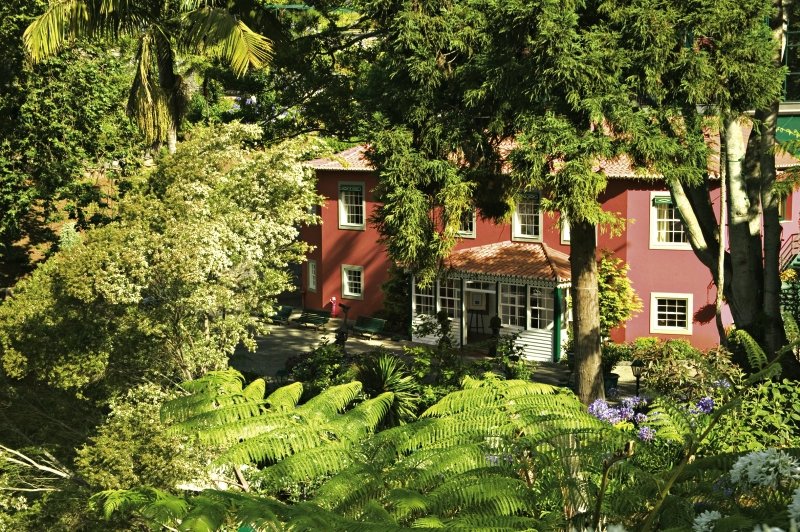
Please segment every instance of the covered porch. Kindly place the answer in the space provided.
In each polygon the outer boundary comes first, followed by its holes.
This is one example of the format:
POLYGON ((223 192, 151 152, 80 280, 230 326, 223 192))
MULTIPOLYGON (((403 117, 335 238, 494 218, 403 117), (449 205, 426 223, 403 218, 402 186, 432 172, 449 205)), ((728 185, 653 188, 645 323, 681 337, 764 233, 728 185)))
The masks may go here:
POLYGON ((557 362, 567 338, 569 319, 567 296, 570 285, 570 269, 568 256, 541 243, 503 242, 454 251, 447 261, 447 271, 430 286, 420 290, 412 277, 412 341, 435 344, 439 338, 420 330, 420 325, 435 318, 438 312, 445 311, 451 321, 451 339, 456 347, 485 344, 492 334, 490 323, 494 316, 499 317, 501 325, 500 335, 517 334, 516 344, 522 347, 525 359, 546 362, 557 362))

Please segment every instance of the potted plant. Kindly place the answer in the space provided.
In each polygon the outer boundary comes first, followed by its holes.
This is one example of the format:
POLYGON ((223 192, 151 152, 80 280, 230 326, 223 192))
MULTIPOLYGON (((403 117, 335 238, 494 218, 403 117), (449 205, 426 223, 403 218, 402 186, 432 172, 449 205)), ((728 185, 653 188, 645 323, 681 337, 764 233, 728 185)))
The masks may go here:
POLYGON ((601 363, 604 381, 604 386, 607 393, 612 388, 617 388, 619 378, 619 374, 613 372, 618 363, 622 360, 628 359, 628 346, 607 341, 602 344, 601 349, 601 363))

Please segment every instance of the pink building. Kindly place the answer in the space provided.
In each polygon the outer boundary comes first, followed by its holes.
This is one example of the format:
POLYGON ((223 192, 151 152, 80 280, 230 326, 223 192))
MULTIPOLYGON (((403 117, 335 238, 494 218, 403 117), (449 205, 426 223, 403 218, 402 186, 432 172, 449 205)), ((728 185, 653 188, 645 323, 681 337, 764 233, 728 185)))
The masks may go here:
MULTIPOLYGON (((570 283, 568 227, 560 228, 557 214, 542 213, 537 195, 520 198, 510 224, 498 224, 482 219, 478 212, 462 221, 461 239, 448 260, 449 272, 426 290, 412 289, 412 315, 415 325, 444 309, 450 315, 453 341, 462 346, 487 338, 490 318, 499 316, 505 334, 515 332, 529 359, 545 361, 559 359, 570 322, 568 295, 570 283)), ((644 306, 643 311, 610 335, 616 342, 631 341, 639 337, 684 338, 700 349, 716 345, 719 339, 713 320, 703 323, 701 310, 715 302, 716 290, 709 271, 696 259, 663 181, 655 177, 640 177, 624 159, 603 165, 610 182, 601 199, 604 208, 627 220, 625 230, 617 237, 601 231, 598 235, 598 250, 610 250, 630 265, 629 276, 644 306)), ((309 163, 316 171, 319 192, 326 198, 321 209, 322 225, 303 228, 300 236, 315 247, 302 271, 301 288, 305 308, 328 307, 332 297, 351 307, 350 318, 373 315, 383 307, 382 284, 387 280, 390 262, 369 220, 377 205, 373 195, 377 175, 360 146, 345 151, 330 159, 319 159, 309 163)), ((783 204, 783 241, 798 233, 797 191, 783 204)), ((783 168, 797 161, 779 155, 778 166, 783 168)), ((433 337, 414 335, 414 341, 433 342, 433 337)))

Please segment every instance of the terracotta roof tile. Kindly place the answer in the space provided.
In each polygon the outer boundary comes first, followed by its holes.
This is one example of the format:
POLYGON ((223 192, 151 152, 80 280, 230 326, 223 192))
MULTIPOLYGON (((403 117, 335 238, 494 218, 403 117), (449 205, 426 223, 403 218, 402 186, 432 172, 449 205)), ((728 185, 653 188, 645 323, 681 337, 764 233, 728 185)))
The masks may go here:
POLYGON ((367 148, 364 144, 350 148, 330 157, 315 159, 308 162, 307 165, 318 170, 340 170, 363 171, 373 171, 375 168, 365 155, 367 148))
POLYGON ((569 282, 570 278, 570 265, 568 256, 541 243, 528 243, 504 241, 498 243, 468 248, 453 252, 446 261, 447 266, 455 271, 493 276, 550 280, 556 283, 569 282))

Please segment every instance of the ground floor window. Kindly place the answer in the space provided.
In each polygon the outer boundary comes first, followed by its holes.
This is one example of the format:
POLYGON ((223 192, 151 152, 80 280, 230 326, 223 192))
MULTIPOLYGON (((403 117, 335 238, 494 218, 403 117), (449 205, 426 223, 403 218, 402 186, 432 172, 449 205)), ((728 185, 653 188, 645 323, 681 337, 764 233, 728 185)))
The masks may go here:
POLYGON ((342 265, 342 297, 350 299, 363 299, 364 281, 363 270, 363 266, 342 265))
POLYGON ((430 285, 422 289, 415 285, 415 315, 419 316, 424 315, 432 316, 435 315, 435 298, 433 285, 430 285))
POLYGON ((553 289, 530 287, 529 291, 530 303, 530 329, 552 329, 553 325, 553 289))
POLYGON ((461 281, 457 279, 453 280, 441 280, 439 283, 439 302, 441 310, 445 311, 450 318, 459 318, 461 315, 461 281))
POLYGON ((307 267, 308 268, 307 272, 308 276, 307 283, 307 287, 309 291, 316 292, 317 288, 317 265, 316 261, 312 260, 308 260, 307 267))
POLYGON ((655 293, 651 293, 651 315, 650 330, 655 333, 686 334, 691 334, 692 330, 692 294, 655 293))
POLYGON ((525 328, 526 302, 526 292, 525 285, 500 284, 500 317, 502 325, 525 328))

